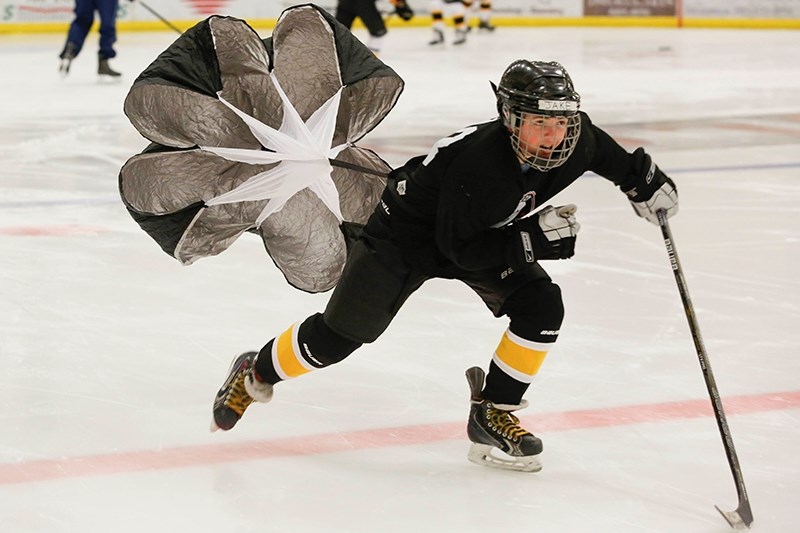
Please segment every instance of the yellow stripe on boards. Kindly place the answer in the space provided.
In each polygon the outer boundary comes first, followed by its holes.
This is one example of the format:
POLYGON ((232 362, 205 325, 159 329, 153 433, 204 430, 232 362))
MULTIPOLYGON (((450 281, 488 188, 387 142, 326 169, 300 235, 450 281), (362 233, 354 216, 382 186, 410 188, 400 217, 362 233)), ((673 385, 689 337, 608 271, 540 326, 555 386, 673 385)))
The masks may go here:
POLYGON ((498 359, 508 367, 513 370, 528 376, 532 376, 536 374, 541 366, 548 352, 544 350, 536 350, 528 348, 514 342, 506 332, 503 336, 495 353, 498 359))
MULTIPOLYGON (((640 16, 628 17, 595 16, 579 17, 526 17, 492 17, 492 24, 499 27, 627 27, 694 28, 763 29, 800 29, 800 18, 775 18, 771 19, 755 18, 712 18, 644 17, 640 16)), ((31 33, 66 33, 70 25, 69 19, 61 22, 13 22, 0 21, 0 34, 31 33)), ((160 20, 118 20, 117 25, 118 32, 160 31, 165 32, 172 31, 160 20)), ((396 17, 388 18, 386 25, 391 28, 431 27, 431 16, 416 16, 410 21, 403 21, 396 17)), ((277 19, 246 17, 249 25, 255 29, 273 29, 277 19)), ((184 31, 196 24, 197 20, 172 20, 171 23, 184 31)), ((365 29, 364 25, 359 19, 354 22, 354 29, 365 29)), ((97 32, 98 24, 94 23, 92 31, 97 32)), ((447 26, 452 26, 452 20, 445 20, 447 26)))
POLYGON ((309 372, 309 369, 303 366, 300 360, 302 356, 294 351, 293 332, 295 326, 292 326, 276 339, 276 348, 277 360, 281 370, 286 377, 291 378, 297 377, 309 372))

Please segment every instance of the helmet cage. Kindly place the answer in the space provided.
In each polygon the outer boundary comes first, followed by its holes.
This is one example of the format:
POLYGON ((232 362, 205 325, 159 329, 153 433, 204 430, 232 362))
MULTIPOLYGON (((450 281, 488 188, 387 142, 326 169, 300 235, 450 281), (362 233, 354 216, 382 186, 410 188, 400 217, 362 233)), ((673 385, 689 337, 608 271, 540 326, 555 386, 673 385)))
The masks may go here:
POLYGON ((545 172, 561 165, 572 155, 580 135, 581 123, 580 114, 562 115, 554 115, 537 112, 533 113, 516 108, 505 113, 504 121, 510 132, 510 138, 512 147, 519 159, 537 170, 545 172), (553 130, 559 130, 564 129, 563 138, 556 146, 548 147, 540 142, 534 145, 530 145, 527 140, 537 127, 542 129, 536 137, 543 140, 554 136, 553 130), (521 135, 521 128, 526 121, 531 123, 526 126, 526 135, 524 139, 521 135))

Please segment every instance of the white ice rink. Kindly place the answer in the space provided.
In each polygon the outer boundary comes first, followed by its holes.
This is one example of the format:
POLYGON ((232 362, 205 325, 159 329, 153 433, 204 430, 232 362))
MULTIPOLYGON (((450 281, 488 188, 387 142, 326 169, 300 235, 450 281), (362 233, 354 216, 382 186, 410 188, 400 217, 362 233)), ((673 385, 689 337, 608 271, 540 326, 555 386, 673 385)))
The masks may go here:
MULTIPOLYGON (((211 403, 233 354, 259 347, 290 324, 324 307, 328 294, 308 295, 288 286, 256 237, 245 235, 227 252, 185 268, 168 256, 130 219, 117 194, 117 173, 125 161, 148 144, 125 119, 121 104, 134 78, 177 36, 168 33, 120 35, 114 67, 126 74, 120 84, 97 83, 95 33, 66 80, 56 74, 62 35, 0 37, 0 532, 94 533, 201 532, 617 532, 720 533, 731 530, 713 506, 734 510, 737 496, 659 229, 636 217, 624 196, 607 181, 587 175, 552 202, 578 204, 582 227, 575 259, 546 265, 563 290, 567 313, 559 341, 527 395, 532 407, 521 413, 524 423, 545 441, 544 468, 538 475, 484 469, 466 461, 467 366, 487 365, 507 323, 493 318, 474 295, 456 282, 430 281, 409 301, 385 335, 341 364, 278 386, 272 404, 253 406, 233 432, 209 434, 211 403)), ((463 48, 427 49, 428 29, 397 29, 389 33, 382 58, 404 78, 407 86, 394 112, 359 144, 374 149, 395 167, 461 126, 491 118, 495 106, 489 84, 516 57, 559 60, 569 69, 589 115, 630 150, 643 145, 680 188, 681 211, 671 224, 756 516, 752 531, 782 533, 800 532, 800 301, 800 31, 544 28, 501 28, 491 35, 473 35, 463 48)))

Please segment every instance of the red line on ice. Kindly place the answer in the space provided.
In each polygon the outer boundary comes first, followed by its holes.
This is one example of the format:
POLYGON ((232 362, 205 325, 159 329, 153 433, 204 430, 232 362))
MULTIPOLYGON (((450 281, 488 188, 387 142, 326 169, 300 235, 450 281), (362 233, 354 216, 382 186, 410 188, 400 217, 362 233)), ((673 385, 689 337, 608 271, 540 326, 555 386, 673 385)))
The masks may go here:
POLYGON ((108 228, 75 224, 63 224, 65 225, 43 226, 28 226, 0 227, 0 235, 8 236, 37 237, 95 235, 108 232, 108 228))
MULTIPOLYGON (((455 423, 380 428, 342 433, 333 433, 247 442, 175 447, 159 450, 128 452, 0 464, 0 485, 6 485, 71 478, 163 470, 256 460, 326 454, 398 446, 417 445, 465 438, 465 420, 455 423)), ((541 414, 521 417, 524 424, 542 434, 549 432, 587 429, 700 418, 713 416, 710 400, 696 400, 625 406, 541 414)), ((800 408, 800 391, 789 391, 746 396, 728 397, 723 400, 727 416, 794 409, 800 408)))

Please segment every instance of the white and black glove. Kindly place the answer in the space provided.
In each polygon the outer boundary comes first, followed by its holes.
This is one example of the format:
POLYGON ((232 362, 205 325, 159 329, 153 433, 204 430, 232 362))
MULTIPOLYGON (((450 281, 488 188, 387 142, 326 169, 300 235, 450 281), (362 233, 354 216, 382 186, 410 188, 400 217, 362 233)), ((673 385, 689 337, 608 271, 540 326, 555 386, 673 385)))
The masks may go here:
POLYGON ((655 225, 659 225, 657 211, 664 210, 668 218, 678 213, 678 195, 675 183, 658 168, 643 148, 638 148, 633 155, 636 160, 634 167, 637 171, 637 178, 629 188, 623 190, 631 203, 634 210, 638 216, 646 219, 655 225))
POLYGON ((575 217, 577 208, 573 203, 559 207, 547 206, 532 216, 518 220, 510 227, 512 234, 507 250, 507 259, 509 264, 515 271, 524 275, 527 269, 539 260, 558 259, 568 259, 574 255, 576 239, 580 226, 575 217))

